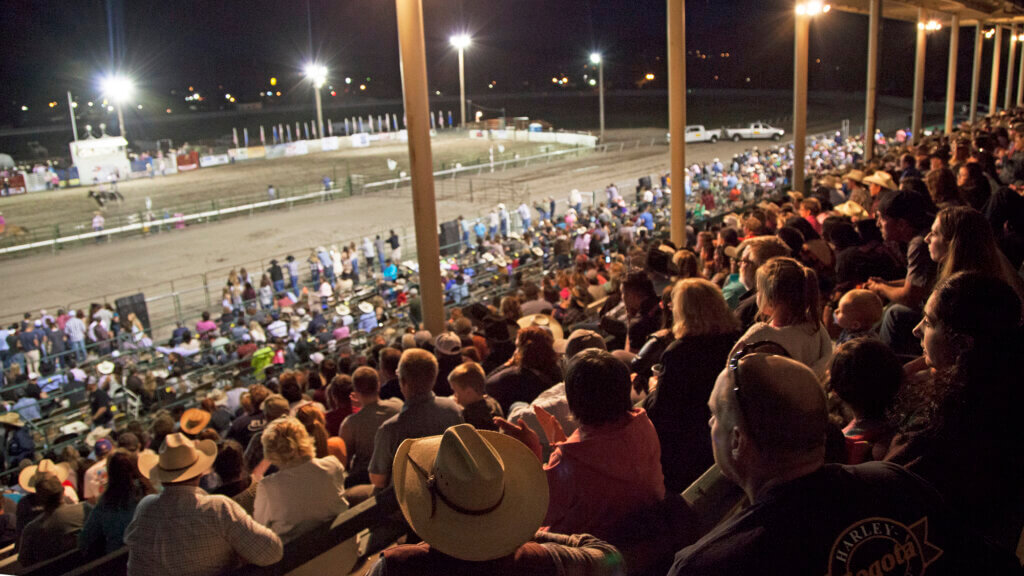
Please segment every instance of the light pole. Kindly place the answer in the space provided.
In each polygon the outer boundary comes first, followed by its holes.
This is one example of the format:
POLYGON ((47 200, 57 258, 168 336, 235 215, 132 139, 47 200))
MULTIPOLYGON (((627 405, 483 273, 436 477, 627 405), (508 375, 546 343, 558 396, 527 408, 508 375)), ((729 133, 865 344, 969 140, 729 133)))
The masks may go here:
POLYGON ((830 5, 817 0, 810 0, 796 4, 794 88, 794 106, 793 123, 794 151, 791 187, 793 191, 804 192, 805 182, 804 162, 806 153, 807 97, 808 71, 809 31, 810 21, 813 17, 830 11, 830 5))
POLYGON ((102 80, 101 87, 104 96, 114 102, 118 118, 118 124, 121 137, 127 141, 127 135, 125 127, 122 104, 129 101, 134 92, 134 85, 132 81, 123 75, 116 74, 107 76, 102 80))
POLYGON ((466 33, 450 37, 450 44, 458 50, 459 73, 460 89, 460 104, 461 118, 460 128, 465 130, 466 124, 466 104, 465 85, 464 62, 464 51, 471 44, 471 39, 466 33))
POLYGON ((306 66, 305 71, 307 77, 313 84, 317 117, 317 137, 323 138, 323 116, 322 107, 321 90, 327 79, 327 68, 322 65, 311 63, 306 66))
POLYGON ((603 142, 605 127, 604 87, 603 80, 603 59, 601 53, 590 53, 590 61, 598 66, 599 115, 600 121, 599 125, 600 127, 600 140, 603 142))

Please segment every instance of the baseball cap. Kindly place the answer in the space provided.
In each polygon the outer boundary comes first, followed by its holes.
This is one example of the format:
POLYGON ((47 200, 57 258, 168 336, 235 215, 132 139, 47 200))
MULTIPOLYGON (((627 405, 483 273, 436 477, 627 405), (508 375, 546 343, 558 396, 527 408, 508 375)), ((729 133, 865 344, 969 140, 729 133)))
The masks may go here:
POLYGON ((97 456, 103 456, 110 452, 113 448, 112 442, 109 439, 103 438, 96 441, 94 446, 94 450, 97 456))
POLYGON ((435 350, 438 354, 442 354, 451 356, 459 354, 462 346, 460 338, 451 332, 445 332, 437 336, 435 343, 435 350))
POLYGON ((554 350, 559 353, 564 353, 567 358, 571 358, 580 352, 587 349, 594 348, 604 350, 608 350, 604 338, 592 330, 584 329, 577 329, 572 332, 568 339, 555 341, 554 350))

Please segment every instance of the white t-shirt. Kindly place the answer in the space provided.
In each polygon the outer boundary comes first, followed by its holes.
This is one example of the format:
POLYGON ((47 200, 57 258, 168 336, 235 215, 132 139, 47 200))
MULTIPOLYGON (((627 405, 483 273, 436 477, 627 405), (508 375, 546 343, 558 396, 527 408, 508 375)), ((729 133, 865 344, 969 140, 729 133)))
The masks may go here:
POLYGON ((820 379, 824 376, 830 362, 833 351, 832 342, 825 327, 819 323, 816 331, 814 325, 808 323, 777 328, 765 322, 757 322, 749 328, 734 346, 730 353, 730 357, 748 343, 763 341, 771 341, 780 344, 790 355, 794 359, 810 367, 820 379))

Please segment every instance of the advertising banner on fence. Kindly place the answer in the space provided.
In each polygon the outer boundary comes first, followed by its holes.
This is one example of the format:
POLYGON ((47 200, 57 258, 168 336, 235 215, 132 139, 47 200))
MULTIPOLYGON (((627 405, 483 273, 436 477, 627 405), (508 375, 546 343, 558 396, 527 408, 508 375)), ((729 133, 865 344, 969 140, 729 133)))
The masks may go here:
POLYGON ((349 137, 351 142, 351 146, 357 148, 362 147, 366 147, 370 146, 370 141, 368 133, 358 133, 349 137))
POLYGON ((228 150, 228 154, 231 159, 235 161, 245 160, 249 160, 248 148, 234 148, 228 150))
POLYGON ((287 144, 278 144, 274 145, 265 147, 265 158, 272 159, 281 158, 285 156, 287 144))
POLYGON ((321 138, 321 149, 324 151, 329 151, 338 150, 340 146, 339 143, 339 137, 331 137, 321 138))
POLYGON ((27 193, 26 187, 24 173, 17 173, 7 178, 4 178, 2 184, 2 193, 4 196, 27 193))
POLYGON ((204 156, 200 158, 200 166, 204 168, 209 167, 229 164, 231 161, 230 157, 226 154, 221 154, 217 155, 204 156))
POLYGON ((303 155, 309 154, 308 146, 306 141, 299 141, 286 144, 284 154, 288 157, 303 155))
POLYGON ((199 160, 198 153, 193 151, 186 154, 178 155, 177 158, 177 167, 178 171, 190 171, 199 168, 199 160))

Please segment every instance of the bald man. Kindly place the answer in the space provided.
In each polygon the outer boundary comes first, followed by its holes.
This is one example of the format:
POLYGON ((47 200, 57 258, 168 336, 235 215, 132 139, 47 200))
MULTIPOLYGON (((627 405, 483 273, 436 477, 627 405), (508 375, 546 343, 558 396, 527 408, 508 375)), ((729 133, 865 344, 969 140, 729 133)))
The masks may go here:
POLYGON ((771 574, 829 576, 892 574, 912 575, 961 574, 1021 574, 1013 555, 990 547, 968 527, 955 521, 934 490, 921 479, 893 464, 876 462, 851 467, 825 463, 825 438, 828 422, 825 396, 812 370, 789 358, 764 354, 749 354, 719 375, 709 401, 711 435, 715 460, 725 475, 742 488, 753 504, 677 554, 670 575, 771 574))

